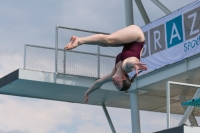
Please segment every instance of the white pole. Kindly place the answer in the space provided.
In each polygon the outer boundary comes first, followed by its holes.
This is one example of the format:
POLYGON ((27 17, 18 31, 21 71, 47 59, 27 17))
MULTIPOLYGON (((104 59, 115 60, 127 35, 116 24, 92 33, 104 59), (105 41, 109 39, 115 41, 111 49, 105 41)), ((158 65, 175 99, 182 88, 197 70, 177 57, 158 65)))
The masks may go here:
POLYGON ((109 124, 112 131, 112 133, 116 133, 115 129, 110 117, 105 105, 106 104, 102 104, 102 108, 103 108, 105 114, 109 124))
POLYGON ((168 81, 168 82, 173 84, 182 85, 194 87, 199 87, 200 89, 200 85, 195 84, 191 84, 178 82, 168 81))
POLYGON ((166 107, 167 115, 167 129, 171 128, 170 127, 170 84, 169 80, 166 84, 166 97, 167 109, 166 107))
POLYGON ((125 15, 126 19, 125 17, 126 21, 126 26, 128 26, 134 24, 133 10, 133 4, 132 0, 124 0, 125 6, 125 15))
POLYGON ((140 127, 140 121, 139 106, 138 99, 138 95, 137 91, 135 92, 136 91, 131 91, 130 94, 130 103, 131 113, 132 127, 132 133, 139 133, 141 132, 140 127))
POLYGON ((26 49, 27 45, 25 43, 24 50, 24 70, 26 67, 26 49))
POLYGON ((56 83, 57 75, 57 66, 58 60, 57 62, 58 54, 58 30, 59 26, 56 26, 55 29, 55 68, 54 79, 54 83, 56 83))
MULTIPOLYGON (((131 112, 132 128, 132 133, 138 133, 142 132, 140 130, 140 117, 139 110, 138 95, 137 91, 135 92, 136 91, 131 91, 130 94, 130 104, 131 112)), ((125 12, 126 22, 126 26, 128 26, 134 24, 133 8, 133 4, 132 0, 124 0, 125 4, 125 12)))

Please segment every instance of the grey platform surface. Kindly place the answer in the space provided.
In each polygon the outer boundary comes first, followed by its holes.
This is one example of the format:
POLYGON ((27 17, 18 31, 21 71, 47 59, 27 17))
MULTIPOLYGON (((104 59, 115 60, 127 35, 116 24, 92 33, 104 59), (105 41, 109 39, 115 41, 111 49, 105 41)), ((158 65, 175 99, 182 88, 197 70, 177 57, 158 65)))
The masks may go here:
MULTIPOLYGON (((0 79, 0 93, 2 94, 19 96, 37 98, 53 100, 70 102, 75 103, 84 103, 84 94, 87 89, 95 82, 95 78, 84 77, 69 75, 63 75, 59 74, 56 79, 56 83, 54 83, 54 73, 29 70, 19 69, 11 73, 0 79)), ((152 72, 138 77, 136 81, 132 84, 132 88, 128 91, 138 91, 139 95, 139 109, 144 110, 158 112, 166 112, 166 81, 186 82, 186 80, 189 80, 189 83, 196 84, 200 84, 200 54, 194 56, 152 72)), ((100 105, 104 102, 107 107, 130 108, 129 94, 127 93, 118 91, 111 82, 104 84, 101 88, 94 92, 89 96, 89 105, 100 105)), ((199 116, 200 114, 196 114, 199 116)))
POLYGON ((154 133, 200 133, 200 127, 192 127, 184 126, 181 126, 173 128, 160 131, 154 133))

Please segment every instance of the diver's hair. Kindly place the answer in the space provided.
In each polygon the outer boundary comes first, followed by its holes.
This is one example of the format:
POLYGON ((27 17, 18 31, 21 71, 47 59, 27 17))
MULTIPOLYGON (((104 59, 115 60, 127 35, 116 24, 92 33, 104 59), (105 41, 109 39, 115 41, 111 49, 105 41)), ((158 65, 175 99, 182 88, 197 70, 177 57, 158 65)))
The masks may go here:
POLYGON ((129 78, 128 74, 125 74, 126 80, 123 80, 122 82, 122 86, 123 86, 120 91, 125 91, 129 89, 131 85, 131 80, 129 78))
MULTIPOLYGON (((127 73, 125 74, 126 80, 123 80, 122 82, 122 86, 123 86, 121 90, 119 91, 127 91, 130 87, 132 82, 134 82, 134 80, 137 76, 137 74, 135 74, 130 80, 128 74, 127 73)), ((138 74, 142 72, 141 70, 139 73, 138 71, 138 74)))

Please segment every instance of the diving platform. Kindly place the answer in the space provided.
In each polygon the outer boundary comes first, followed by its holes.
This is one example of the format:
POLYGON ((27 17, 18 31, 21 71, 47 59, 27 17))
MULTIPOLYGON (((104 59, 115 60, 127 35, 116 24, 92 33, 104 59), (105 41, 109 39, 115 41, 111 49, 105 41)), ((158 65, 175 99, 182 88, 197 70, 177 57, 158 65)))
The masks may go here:
MULTIPOLYGON (((94 92, 90 94, 88 104, 91 105, 100 105, 104 104, 108 107, 113 107, 130 109, 130 102, 129 93, 133 91, 139 93, 139 109, 142 110, 158 112, 162 112, 166 113, 166 82, 170 80, 178 82, 184 82, 188 81, 192 84, 199 84, 199 80, 200 74, 200 53, 186 59, 170 65, 161 68, 152 72, 137 77, 135 81, 132 85, 128 92, 121 92, 116 89, 111 82, 105 83, 101 88, 94 92)), ((5 76, 0 79, 0 93, 2 94, 18 96, 44 99, 84 104, 84 94, 87 89, 94 83, 97 78, 88 77, 72 75, 64 74, 58 74, 55 77, 55 73, 49 72, 30 70, 23 69, 19 69, 5 76)))

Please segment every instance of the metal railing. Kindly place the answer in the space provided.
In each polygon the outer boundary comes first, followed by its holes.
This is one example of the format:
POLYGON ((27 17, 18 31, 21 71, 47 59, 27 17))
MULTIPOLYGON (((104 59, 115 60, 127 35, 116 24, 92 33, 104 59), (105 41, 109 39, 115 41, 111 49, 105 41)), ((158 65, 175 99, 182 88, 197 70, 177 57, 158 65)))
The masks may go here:
POLYGON ((60 26, 56 26, 56 31, 55 48, 49 47, 26 44, 24 50, 24 69, 36 70, 40 71, 55 72, 55 75, 60 74, 65 74, 91 77, 100 78, 107 74, 111 72, 115 64, 115 58, 118 53, 122 51, 122 47, 115 48, 109 47, 103 47, 96 45, 87 45, 89 44, 82 45, 72 50, 67 50, 69 51, 64 50, 64 46, 68 43, 72 35, 79 36, 77 37, 82 37, 95 34, 108 34, 106 33, 96 32, 77 29, 64 27, 60 26))
POLYGON ((96 45, 82 45, 72 50, 66 51, 64 50, 64 46, 68 43, 71 37, 71 36, 76 35, 74 36, 82 37, 91 35, 96 34, 109 34, 107 33, 97 32, 93 31, 81 30, 82 29, 71 28, 60 26, 56 26, 56 33, 55 38, 56 36, 55 43, 55 73, 59 74, 60 73, 76 75, 83 76, 94 77, 99 78, 111 71, 114 66, 115 58, 117 54, 121 51, 122 47, 114 48, 107 47, 103 47, 96 45), (69 68, 70 65, 71 66, 71 63, 76 64, 73 68, 69 68), (69 61, 72 57, 71 62, 67 61, 68 59, 69 61), (83 62, 88 62, 88 64, 83 62))
POLYGON ((54 69, 55 57, 55 48, 48 47, 42 46, 38 46, 34 45, 26 44, 24 48, 24 69, 35 70, 41 71, 54 72, 55 68, 54 69))

